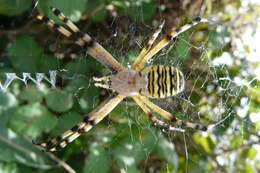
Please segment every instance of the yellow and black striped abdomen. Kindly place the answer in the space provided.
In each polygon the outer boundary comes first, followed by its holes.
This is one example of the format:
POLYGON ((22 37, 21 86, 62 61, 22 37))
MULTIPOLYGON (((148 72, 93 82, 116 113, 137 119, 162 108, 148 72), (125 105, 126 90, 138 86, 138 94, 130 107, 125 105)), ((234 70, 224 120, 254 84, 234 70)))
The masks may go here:
POLYGON ((148 97, 157 98, 163 98, 175 95, 183 91, 184 89, 184 83, 185 85, 184 77, 181 71, 174 67, 170 66, 157 65, 155 66, 151 66, 147 67, 141 71, 142 75, 146 78, 147 84, 146 88, 140 93, 148 97))

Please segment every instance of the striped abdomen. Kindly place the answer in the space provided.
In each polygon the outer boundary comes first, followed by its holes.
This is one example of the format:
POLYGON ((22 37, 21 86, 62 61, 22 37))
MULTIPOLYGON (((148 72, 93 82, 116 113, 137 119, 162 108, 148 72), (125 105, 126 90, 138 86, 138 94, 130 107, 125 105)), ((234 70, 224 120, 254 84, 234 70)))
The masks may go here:
POLYGON ((184 89, 184 83, 185 85, 184 77, 181 71, 174 67, 170 66, 157 65, 155 66, 151 66, 147 67, 141 71, 141 75, 145 77, 147 82, 146 87, 141 93, 142 94, 148 97, 159 98, 163 98, 175 95, 183 91, 184 89))

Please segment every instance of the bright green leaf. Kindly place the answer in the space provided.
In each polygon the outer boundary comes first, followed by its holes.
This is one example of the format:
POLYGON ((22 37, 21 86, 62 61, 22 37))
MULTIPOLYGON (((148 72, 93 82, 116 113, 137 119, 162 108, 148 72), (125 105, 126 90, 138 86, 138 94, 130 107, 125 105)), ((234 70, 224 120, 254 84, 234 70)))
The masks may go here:
POLYGON ((32 1, 28 0, 0 0, 0 14, 8 15, 9 16, 18 15, 28 9, 29 9, 32 1))
POLYGON ((50 8, 53 7, 58 8, 68 17, 73 21, 78 21, 80 18, 83 12, 85 11, 88 0, 79 0, 75 1, 67 0, 50 0, 48 1, 40 1, 40 5, 43 9, 45 13, 52 14, 51 16, 52 16, 51 18, 55 17, 54 16, 51 11, 50 8))
POLYGON ((11 129, 20 134, 23 135, 34 137, 38 136, 43 132, 47 132, 51 130, 56 124, 57 122, 57 118, 50 113, 46 108, 42 106, 38 103, 33 103, 35 104, 28 104, 15 109, 15 110, 8 123, 8 125, 11 129))
POLYGON ((136 167, 139 163, 141 161, 150 153, 154 150, 157 142, 152 130, 143 130, 139 131, 133 124, 130 131, 128 130, 129 133, 127 133, 128 135, 121 139, 116 141, 118 142, 113 145, 116 145, 115 151, 113 153, 119 166, 123 169, 127 169, 126 170, 130 169, 136 170, 136 167), (131 136, 128 136, 130 132, 131 136))
POLYGON ((51 131, 51 135, 53 136, 57 136, 61 134, 65 131, 71 128, 75 125, 81 121, 82 121, 83 117, 84 116, 76 112, 69 112, 64 114, 60 117, 59 117, 56 127, 51 131))
POLYGON ((189 57, 191 53, 190 52, 190 47, 189 43, 188 36, 187 34, 182 34, 182 36, 180 36, 175 44, 176 44, 174 51, 174 57, 180 59, 185 59, 189 57))
POLYGON ((2 93, 4 92, 0 92, 0 111, 3 110, 9 109, 9 108, 17 106, 17 101, 14 95, 8 92, 2 93))
POLYGON ((40 72, 38 68, 40 66, 39 61, 42 54, 42 50, 32 37, 28 36, 19 36, 13 43, 12 41, 11 47, 8 48, 8 56, 12 64, 18 71, 23 72, 40 72))
POLYGON ((64 91, 56 90, 54 90, 50 92, 45 96, 47 106, 51 109, 56 112, 65 112, 72 108, 73 104, 73 97, 71 93, 68 93, 64 91))
POLYGON ((76 74, 79 75, 83 75, 88 74, 92 72, 93 72, 97 73, 100 69, 101 66, 99 62, 96 61, 96 60, 89 56, 85 57, 76 57, 78 58, 74 61, 68 63, 65 67, 66 70, 72 75, 72 74, 76 76, 76 74))
POLYGON ((204 151, 208 153, 212 153, 212 152, 215 147, 215 145, 213 141, 212 141, 210 137, 204 137, 202 136, 198 133, 194 133, 193 137, 195 142, 200 145, 201 145, 201 146, 204 150, 204 151))
POLYGON ((18 167, 17 164, 13 163, 10 163, 0 162, 0 172, 3 173, 16 173, 20 172, 18 171, 18 167))
POLYGON ((90 153, 85 162, 84 168, 84 172, 91 173, 104 173, 108 172, 109 169, 111 165, 111 160, 109 151, 108 151, 102 146, 96 143, 93 143, 90 147, 90 153))
POLYGON ((104 20, 107 14, 106 11, 107 11, 105 7, 104 1, 102 0, 96 0, 94 1, 88 1, 86 7, 87 5, 86 12, 89 13, 90 13, 94 11, 98 8, 102 7, 103 5, 103 8, 95 13, 96 14, 91 16, 92 21, 95 21, 96 22, 104 20))
POLYGON ((250 148, 249 150, 248 157, 249 158, 252 160, 256 158, 254 157, 258 156, 256 155, 259 154, 260 151, 259 151, 254 148, 250 148))
MULTIPOLYGON (((15 162, 32 167, 45 169, 50 168, 54 165, 52 163, 47 156, 33 145, 30 140, 26 140, 25 138, 11 130, 6 127, 6 123, 10 117, 10 115, 12 115, 16 116, 18 114, 14 115, 13 111, 8 111, 1 115, 0 118, 0 161, 4 161, 6 163, 10 163, 15 162)), ((1 164, 0 169, 8 169, 4 166, 10 167, 7 165, 2 165, 1 164)), ((51 127, 50 126, 49 124, 53 122, 49 122, 45 124, 46 129, 47 128, 51 127)), ((19 122, 21 120, 19 119, 15 119, 11 121, 15 121, 19 122)), ((16 123, 19 127, 21 124, 16 123)), ((33 129, 37 130, 37 127, 33 129)), ((46 114, 48 119, 48 114, 46 114)), ((34 125, 34 122, 31 123, 34 125)), ((45 123, 44 121, 41 122, 45 123)))
POLYGON ((138 0, 134 1, 123 1, 123 3, 113 2, 116 6, 117 4, 119 8, 119 12, 123 12, 122 13, 127 15, 133 20, 139 22, 146 20, 150 18, 155 14, 156 8, 156 2, 155 2, 152 0, 142 1, 144 0, 138 0))
POLYGON ((21 93, 19 96, 19 99, 23 101, 26 101, 30 103, 41 102, 43 98, 43 93, 37 88, 33 87, 29 87, 27 88, 22 92, 21 93))
POLYGON ((158 133, 157 134, 159 137, 156 149, 156 153, 162 158, 168 161, 168 163, 172 164, 175 170, 177 170, 178 166, 178 156, 175 150, 174 144, 168 141, 165 137, 158 133))

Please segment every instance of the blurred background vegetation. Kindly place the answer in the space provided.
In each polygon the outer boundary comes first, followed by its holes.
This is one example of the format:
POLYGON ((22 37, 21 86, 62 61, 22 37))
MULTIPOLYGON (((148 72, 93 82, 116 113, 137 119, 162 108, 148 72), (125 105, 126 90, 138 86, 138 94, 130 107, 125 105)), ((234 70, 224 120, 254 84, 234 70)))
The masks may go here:
POLYGON ((258 46, 260 42, 260 3, 256 0, 183 0, 95 0, 40 0, 38 6, 32 12, 30 0, 0 0, 0 80, 2 89, 7 79, 6 72, 14 73, 21 78, 25 71, 35 78, 35 73, 43 73, 49 78, 49 70, 57 70, 57 80, 54 89, 46 80, 36 87, 35 83, 29 80, 26 85, 16 78, 5 91, 0 92, 0 172, 6 173, 27 172, 71 172, 104 173, 108 172, 135 173, 154 173, 187 172, 191 173, 214 172, 236 172, 251 173, 260 171, 260 105, 260 54, 258 46), (82 119, 85 114, 92 110, 112 92, 93 87, 92 77, 110 74, 111 72, 72 43, 73 41, 49 29, 35 20, 35 16, 39 13, 49 16, 58 22, 57 18, 51 14, 50 7, 59 8, 80 27, 82 31, 87 32, 106 48, 120 62, 127 68, 134 61, 144 42, 161 22, 165 20, 164 34, 173 26, 181 26, 198 16, 224 22, 224 26, 215 26, 211 24, 202 24, 180 35, 176 41, 156 55, 150 63, 176 66, 184 72, 187 82, 185 92, 175 97, 161 100, 152 100, 157 104, 181 119, 206 124, 218 124, 215 128, 206 133, 188 129, 184 133, 162 129, 153 125, 142 111, 131 99, 126 99, 104 120, 89 132, 85 134, 62 150, 54 153, 45 153, 31 143, 32 139, 40 142, 55 136, 70 128, 82 119))

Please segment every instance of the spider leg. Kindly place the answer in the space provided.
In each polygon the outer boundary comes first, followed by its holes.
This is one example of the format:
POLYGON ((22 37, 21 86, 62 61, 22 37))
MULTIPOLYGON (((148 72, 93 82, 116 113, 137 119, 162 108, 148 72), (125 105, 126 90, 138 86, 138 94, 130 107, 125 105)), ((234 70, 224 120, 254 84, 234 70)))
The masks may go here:
POLYGON ((138 96, 139 99, 147 106, 166 119, 169 120, 174 123, 182 127, 187 127, 192 128, 197 130, 206 131, 208 130, 207 126, 195 123, 188 122, 186 121, 180 120, 176 118, 170 113, 164 110, 158 106, 156 105, 147 98, 143 96, 138 96))
POLYGON ((89 55, 90 55, 96 59, 101 63, 113 71, 120 71, 124 69, 122 65, 107 51, 97 42, 93 39, 86 33, 81 32, 77 26, 70 20, 59 10, 56 8, 52 8, 52 12, 64 22, 65 24, 72 32, 71 32, 60 25, 57 24, 52 20, 45 16, 39 15, 37 16, 37 20, 38 19, 44 22, 44 23, 58 31, 67 37, 71 37, 69 36, 75 35, 76 39, 75 38, 75 43, 85 49, 89 55))
POLYGON ((153 115, 149 109, 142 101, 138 96, 133 96, 135 97, 132 97, 137 104, 137 106, 138 104, 141 108, 149 118, 152 121, 160 126, 161 126, 172 131, 186 132, 184 131, 186 130, 178 128, 170 126, 169 124, 162 121, 157 118, 157 117, 153 115))
POLYGON ((111 89, 110 85, 111 81, 110 80, 110 76, 105 76, 103 77, 99 77, 101 78, 95 77, 93 77, 94 82, 95 81, 94 85, 97 87, 99 87, 107 89, 111 89), (103 82, 105 83, 102 83, 103 82))
POLYGON ((61 135, 56 137, 49 141, 41 143, 38 143, 32 142, 36 145, 40 146, 44 148, 44 151, 49 151, 54 152, 52 151, 57 151, 65 147, 65 146, 73 141, 83 133, 87 132, 88 131, 103 119, 122 101, 125 97, 125 96, 118 94, 118 95, 111 97, 110 97, 104 101, 95 109, 91 112, 84 116, 83 121, 79 123, 69 130, 65 132, 61 135))
POLYGON ((56 30, 62 34, 67 37, 69 37, 73 34, 72 33, 62 26, 58 24, 56 24, 53 20, 48 18, 48 17, 40 15, 39 14, 36 18, 39 20, 40 20, 48 26, 56 30))
POLYGON ((59 9, 55 8, 51 8, 51 10, 53 13, 55 15, 67 25, 72 31, 76 33, 81 31, 80 30, 70 19, 68 19, 59 9))
POLYGON ((97 82, 106 81, 110 81, 110 76, 105 76, 103 77, 93 77, 93 80, 97 82))
POLYGON ((93 84, 97 87, 108 89, 110 89, 110 86, 106 84, 98 83, 93 84))
POLYGON ((172 40, 178 36, 180 34, 197 25, 201 23, 207 23, 220 24, 222 23, 211 20, 203 18, 197 17, 192 21, 185 25, 179 28, 172 28, 170 32, 159 41, 143 58, 137 62, 136 63, 134 67, 137 71, 138 70, 142 69, 147 61, 151 58, 163 48, 169 44, 171 40, 172 40))
POLYGON ((132 66, 131 69, 135 69, 136 67, 140 62, 141 60, 142 62, 142 59, 147 53, 151 48, 154 42, 161 32, 162 29, 165 23, 165 21, 163 21, 159 26, 155 32, 152 36, 147 42, 139 54, 132 66))

